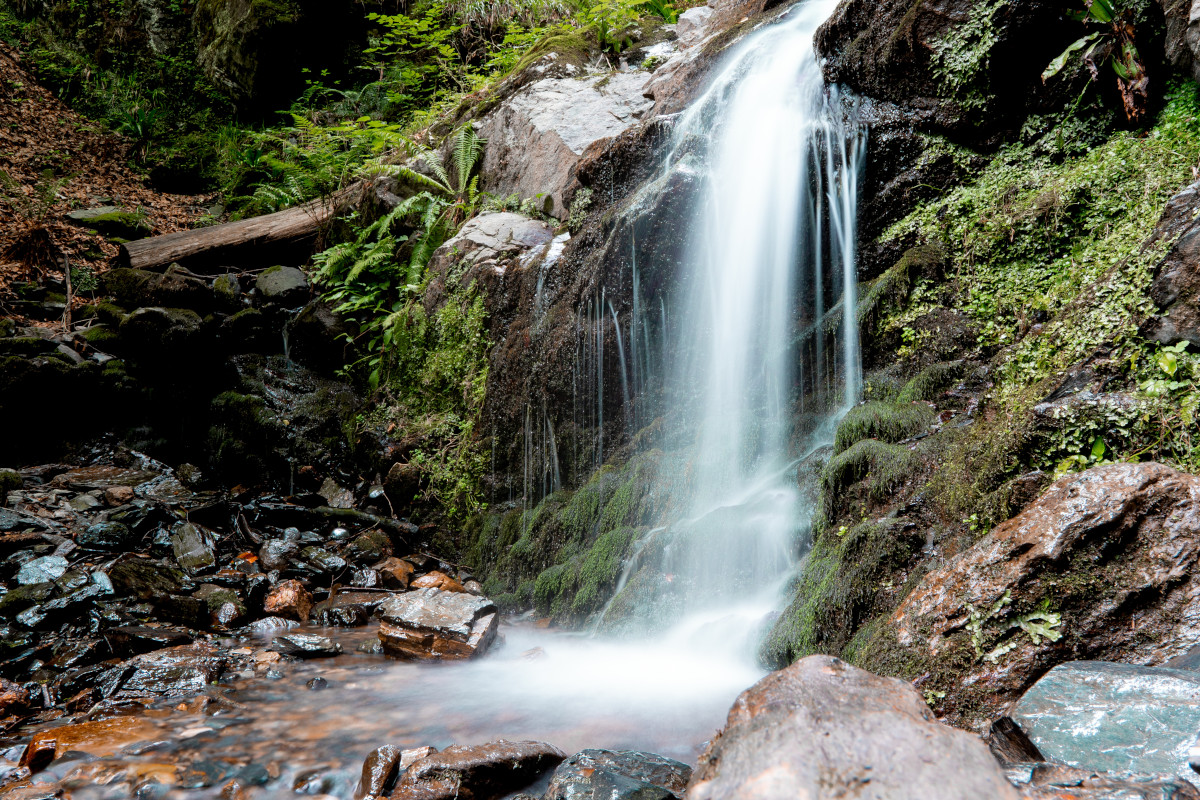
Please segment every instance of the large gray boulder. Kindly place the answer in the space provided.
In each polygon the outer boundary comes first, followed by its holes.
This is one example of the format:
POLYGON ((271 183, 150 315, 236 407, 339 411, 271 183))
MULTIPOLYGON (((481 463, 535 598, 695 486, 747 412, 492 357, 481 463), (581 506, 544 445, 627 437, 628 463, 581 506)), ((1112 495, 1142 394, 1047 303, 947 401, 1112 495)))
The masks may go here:
POLYGON ((390 598, 379 607, 380 621, 379 638, 386 653, 402 657, 432 660, 450 660, 471 658, 483 654, 495 640, 499 622, 498 610, 490 600, 465 593, 443 591, 434 587, 409 592, 390 598))
POLYGON ((1195 779, 1196 775, 1188 764, 1188 752, 1200 728, 1200 674, 1185 670, 1154 668, 1119 663, 1079 661, 1061 664, 1042 677, 1018 702, 1011 715, 1047 759, 1073 766, 1125 776, 1138 775, 1175 775, 1195 779))
POLYGON ((588 148, 600 140, 615 137, 639 122, 652 105, 642 94, 648 75, 640 70, 586 78, 547 78, 528 85, 485 116, 479 123, 478 133, 487 140, 481 172, 482 188, 501 196, 516 194, 522 199, 541 197, 544 212, 565 219, 567 207, 563 196, 573 177, 573 169, 588 148))
POLYGON ((887 798, 891 800, 961 800, 965 798, 1016 800, 1018 795, 981 739, 938 722, 918 692, 906 681, 876 676, 830 656, 811 656, 766 677, 736 699, 725 728, 703 752, 687 793, 688 800, 781 800, 835 798, 887 798))
POLYGON ((446 269, 452 262, 461 266, 474 266, 493 260, 497 265, 530 252, 536 248, 548 245, 554 238, 553 228, 548 223, 511 212, 499 212, 480 215, 466 222, 457 234, 445 243, 436 251, 432 260, 433 270, 446 269))

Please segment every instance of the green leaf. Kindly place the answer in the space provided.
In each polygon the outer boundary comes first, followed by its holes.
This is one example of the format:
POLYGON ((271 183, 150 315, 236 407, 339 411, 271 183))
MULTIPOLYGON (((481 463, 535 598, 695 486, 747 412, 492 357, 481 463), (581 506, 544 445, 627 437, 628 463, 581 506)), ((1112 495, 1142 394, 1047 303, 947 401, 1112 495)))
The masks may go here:
POLYGON ((1178 359, 1175 353, 1165 349, 1158 353, 1156 361, 1161 371, 1170 377, 1174 377, 1178 367, 1178 359))
POLYGON ((1089 4, 1088 13, 1093 20, 1102 23, 1108 23, 1113 20, 1116 14, 1112 0, 1092 0, 1089 4))
POLYGON ((1091 459, 1094 461, 1098 461, 1102 460, 1105 454, 1106 450, 1105 444, 1101 438, 1097 437, 1092 441, 1091 452, 1091 459))
POLYGON ((1093 33, 1079 39, 1067 47, 1059 56, 1054 59, 1041 75, 1041 80, 1045 83, 1064 69, 1073 54, 1082 50, 1100 38, 1101 33, 1093 33))

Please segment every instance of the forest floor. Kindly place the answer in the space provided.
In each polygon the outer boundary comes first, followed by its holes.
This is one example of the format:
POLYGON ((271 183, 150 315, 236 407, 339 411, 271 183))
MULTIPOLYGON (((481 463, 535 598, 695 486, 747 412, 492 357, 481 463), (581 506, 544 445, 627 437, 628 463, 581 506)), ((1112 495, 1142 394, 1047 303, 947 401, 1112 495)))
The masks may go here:
POLYGON ((0 43, 0 314, 6 313, 5 300, 13 298, 13 287, 20 282, 39 279, 49 271, 61 273, 64 256, 75 268, 97 273, 104 271, 118 251, 118 243, 67 219, 67 213, 80 208, 113 206, 142 215, 154 235, 189 228, 206 213, 213 197, 165 194, 153 190, 129 164, 136 153, 136 141, 105 130, 103 126, 79 115, 37 82, 24 67, 20 52, 0 43))

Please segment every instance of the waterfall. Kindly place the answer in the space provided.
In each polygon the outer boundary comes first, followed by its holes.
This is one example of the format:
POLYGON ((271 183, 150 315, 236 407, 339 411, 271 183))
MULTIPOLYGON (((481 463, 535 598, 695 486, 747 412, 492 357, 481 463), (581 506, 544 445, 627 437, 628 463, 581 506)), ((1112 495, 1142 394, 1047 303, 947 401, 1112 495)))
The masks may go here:
POLYGON ((857 190, 866 144, 866 133, 854 122, 853 105, 825 84, 813 45, 814 32, 835 8, 838 0, 808 0, 780 22, 752 34, 729 54, 707 90, 677 121, 665 170, 686 169, 704 177, 690 228, 692 236, 673 301, 680 309, 674 329, 667 401, 680 439, 694 442, 688 459, 677 459, 673 484, 687 499, 663 541, 662 586, 641 600, 642 616, 660 625, 673 618, 677 630, 695 628, 697 618, 723 618, 742 639, 765 614, 778 607, 783 586, 805 546, 812 514, 796 481, 796 457, 831 440, 833 423, 862 391, 855 309, 857 300, 855 255, 857 190), (820 410, 807 442, 800 442, 793 425, 799 404, 820 410), (842 322, 829 332, 827 309, 840 309, 842 322))

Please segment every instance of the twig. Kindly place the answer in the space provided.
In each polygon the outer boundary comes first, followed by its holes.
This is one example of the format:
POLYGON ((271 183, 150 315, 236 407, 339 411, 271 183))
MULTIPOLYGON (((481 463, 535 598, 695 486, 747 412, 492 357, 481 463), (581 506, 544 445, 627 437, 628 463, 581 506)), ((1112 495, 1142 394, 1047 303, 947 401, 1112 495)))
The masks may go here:
POLYGON ((69 256, 63 256, 63 266, 66 288, 66 297, 64 315, 64 332, 69 333, 71 329, 71 310, 73 295, 73 288, 71 278, 71 272, 69 256))

